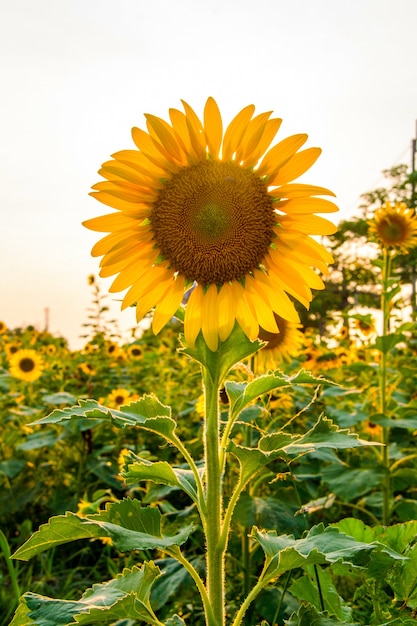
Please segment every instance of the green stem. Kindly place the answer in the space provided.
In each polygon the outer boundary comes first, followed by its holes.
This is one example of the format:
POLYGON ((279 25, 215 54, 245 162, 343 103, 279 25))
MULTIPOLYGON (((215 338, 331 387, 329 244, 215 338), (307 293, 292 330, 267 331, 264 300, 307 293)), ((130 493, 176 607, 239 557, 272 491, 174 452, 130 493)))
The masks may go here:
MULTIPOLYGON (((390 429, 383 426, 382 433, 383 453, 382 460, 385 471, 382 484, 383 505, 382 516, 382 524, 387 525, 389 521, 390 509, 390 492, 391 490, 390 477, 389 440, 390 429)), ((389 331, 389 282, 391 267, 391 258, 388 248, 384 246, 383 255, 383 271, 382 282, 381 305, 383 320, 383 336, 387 336, 389 331)), ((380 380, 380 413, 385 417, 387 417, 386 413, 387 409, 387 395, 386 391, 387 379, 387 352, 384 348, 381 353, 380 380)))
POLYGON ((11 583, 16 600, 18 604, 21 593, 19 587, 16 570, 10 558, 10 550, 8 542, 6 537, 0 529, 0 547, 3 553, 6 563, 10 577, 11 583))
POLYGON ((172 549, 166 549, 165 552, 174 558, 183 565, 194 581, 200 594, 203 604, 206 616, 207 624, 216 624, 207 592, 203 582, 197 571, 182 553, 178 546, 172 549))
POLYGON ((219 378, 214 371, 209 372, 203 367, 203 373, 205 396, 204 452, 205 456, 206 478, 206 501, 207 511, 206 538, 207 580, 206 584, 208 596, 214 618, 213 626, 224 626, 225 620, 224 582, 225 556, 225 545, 220 542, 222 527, 223 508, 222 495, 222 470, 219 457, 220 448, 219 431, 220 416, 219 411, 219 378))
POLYGON ((251 590, 244 600, 235 618, 232 623, 232 626, 240 626, 244 617, 244 616, 250 605, 256 597, 262 590, 275 576, 269 576, 264 578, 264 574, 268 566, 265 564, 263 571, 254 587, 251 590))
POLYGON ((207 508, 201 480, 198 470, 193 458, 186 448, 183 444, 181 440, 174 434, 172 437, 172 441, 184 458, 188 464, 190 468, 193 473, 196 484, 197 491, 198 495, 198 499, 197 506, 204 529, 206 525, 207 513, 207 508))

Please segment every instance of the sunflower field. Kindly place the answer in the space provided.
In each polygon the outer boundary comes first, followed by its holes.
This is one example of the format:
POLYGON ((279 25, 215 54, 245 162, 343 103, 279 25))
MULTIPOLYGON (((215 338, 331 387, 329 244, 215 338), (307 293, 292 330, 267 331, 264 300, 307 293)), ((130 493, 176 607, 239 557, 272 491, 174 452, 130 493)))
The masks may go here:
POLYGON ((224 131, 218 105, 209 97, 202 122, 185 102, 184 113, 170 109, 171 125, 148 114, 148 132, 133 129, 136 150, 121 150, 99 172, 107 180, 94 185, 93 196, 119 212, 87 220, 86 227, 107 233, 93 249, 93 255, 102 256, 100 277, 115 276, 110 291, 127 291, 122 307, 135 306, 138 322, 146 317, 150 327, 136 327, 127 341, 109 316, 99 277, 88 277, 93 301, 83 328, 84 348, 71 351, 65 338, 31 327, 10 329, 0 321, 1 506, 0 529, 0 626, 42 626, 86 624, 178 626, 394 626, 414 624, 417 618, 417 413, 416 266, 417 219, 405 195, 413 184, 403 167, 389 174, 402 181, 377 198, 366 196, 362 216, 335 226, 314 213, 334 213, 337 205, 321 196, 334 194, 325 188, 293 182, 312 165, 321 152, 315 147, 300 151, 308 136, 296 134, 268 149, 282 122, 246 106, 224 131))

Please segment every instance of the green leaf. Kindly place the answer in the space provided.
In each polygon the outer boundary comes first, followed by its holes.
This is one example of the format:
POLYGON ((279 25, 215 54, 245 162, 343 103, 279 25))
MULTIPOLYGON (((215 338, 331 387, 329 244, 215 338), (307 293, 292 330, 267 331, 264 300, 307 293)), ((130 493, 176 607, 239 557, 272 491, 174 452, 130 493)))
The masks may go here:
POLYGON ((329 617, 328 612, 320 613, 315 607, 310 604, 302 604, 296 613, 293 613, 289 619, 285 621, 285 626, 362 626, 356 622, 341 621, 336 618, 329 617))
POLYGON ((391 333, 393 334, 378 336, 375 342, 375 348, 381 352, 385 354, 387 353, 400 342, 406 340, 406 338, 403 334, 399 333, 391 333))
POLYGON ((173 536, 162 536, 161 531, 161 514, 158 509, 151 507, 142 508, 139 501, 128 498, 120 502, 107 503, 106 509, 97 514, 84 517, 68 512, 63 516, 52 517, 49 522, 43 525, 14 553, 13 557, 22 560, 27 560, 49 548, 83 538, 110 538, 118 550, 123 551, 153 549, 158 548, 162 549, 174 545, 180 545, 186 541, 192 530, 192 526, 187 527, 173 536))
POLYGON ((255 526, 252 530, 251 537, 261 545, 266 557, 265 575, 269 579, 280 575, 287 571, 308 565, 342 562, 347 562, 354 566, 362 565, 369 560, 369 553, 375 549, 375 545, 363 542, 358 542, 332 527, 324 528, 323 523, 311 529, 304 538, 295 540, 293 536, 287 535, 277 536, 276 531, 260 531, 255 526))
POLYGON ((146 459, 140 458, 130 452, 125 458, 125 465, 121 475, 125 478, 127 484, 131 485, 143 480, 149 480, 159 484, 163 484, 180 488, 196 503, 198 500, 198 496, 195 478, 192 470, 171 466, 168 462, 164 461, 152 462, 146 459))
POLYGON ((321 415, 315 425, 305 434, 297 437, 293 437, 291 442, 284 446, 282 446, 283 433, 279 433, 263 436, 259 442, 259 448, 265 451, 270 451, 281 447, 288 455, 301 454, 322 448, 343 449, 372 445, 376 442, 370 442, 359 439, 358 435, 346 429, 341 429, 329 419, 321 415))
POLYGON ((357 469, 338 464, 332 464, 321 469, 321 474, 323 482, 335 493, 348 503, 358 497, 367 493, 380 485, 383 475, 383 470, 377 466, 373 468, 361 468, 357 469))
POLYGON ((318 385, 325 384, 337 384, 320 376, 316 377, 310 372, 306 370, 301 370, 293 376, 284 375, 281 371, 277 370, 272 373, 267 374, 256 378, 248 383, 225 382, 225 385, 231 404, 230 412, 233 420, 237 417, 243 408, 247 406, 257 398, 278 388, 303 384, 314 384, 318 385))
POLYGON ((137 426, 158 434, 173 444, 176 440, 174 433, 177 424, 171 417, 171 408, 162 404, 155 395, 146 395, 139 400, 118 409, 109 409, 94 400, 79 400, 79 405, 62 409, 56 409, 49 415, 39 420, 35 424, 63 423, 73 419, 88 418, 93 422, 98 419, 99 422, 108 421, 113 425, 119 428, 132 427, 137 426))
POLYGON ((311 603, 319 611, 321 607, 321 599, 323 599, 324 607, 328 614, 335 617, 340 620, 345 620, 351 624, 352 609, 345 604, 343 599, 339 594, 333 583, 332 577, 328 570, 320 568, 315 569, 307 567, 307 574, 295 580, 289 589, 290 593, 303 602, 311 603), (320 583, 321 597, 320 597, 316 575, 320 583))
POLYGON ((414 610, 417 609, 417 543, 411 549, 406 552, 406 556, 410 558, 405 561, 397 564, 393 572, 388 581, 394 592, 396 597, 395 599, 398 601, 414 610))
POLYGON ((42 400, 47 404, 59 405, 64 404, 73 404, 78 400, 73 394, 63 391, 52 394, 43 395, 42 400))
POLYGON ((22 622, 18 616, 12 622, 13 626, 26 626, 26 624, 36 624, 36 626, 67 626, 71 624, 82 624, 87 625, 108 624, 122 618, 131 618, 153 624, 159 623, 150 605, 149 600, 150 593, 153 582, 159 577, 160 572, 154 563, 150 562, 140 567, 134 567, 130 570, 126 569, 114 579, 106 583, 94 585, 84 593, 79 601, 57 600, 31 593, 25 594, 22 599, 26 606, 31 622, 22 622))

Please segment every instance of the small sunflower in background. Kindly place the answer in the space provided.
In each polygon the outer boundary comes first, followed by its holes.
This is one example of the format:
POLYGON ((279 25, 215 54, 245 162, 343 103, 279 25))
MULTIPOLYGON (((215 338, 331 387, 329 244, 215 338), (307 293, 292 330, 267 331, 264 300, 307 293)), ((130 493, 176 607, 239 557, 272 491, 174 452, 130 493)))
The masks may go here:
POLYGON ((105 180, 94 185, 91 196, 118 211, 83 222, 87 228, 106 234, 92 249, 92 256, 101 256, 101 277, 117 276, 110 287, 111 292, 126 291, 121 308, 135 305, 138 322, 153 308, 152 329, 156 335, 167 325, 183 302, 184 294, 193 288, 186 306, 184 321, 184 333, 187 344, 193 347, 200 331, 212 352, 231 334, 236 321, 251 341, 258 337, 260 327, 271 333, 279 333, 274 313, 295 324, 300 321, 290 295, 308 308, 312 295, 311 289, 324 289, 324 284, 313 267, 326 274, 333 259, 329 252, 312 237, 333 234, 336 228, 331 222, 314 214, 335 212, 339 209, 333 202, 320 196, 334 196, 334 192, 322 187, 292 182, 305 173, 319 157, 321 150, 315 147, 300 150, 309 137, 305 134, 293 135, 270 147, 281 124, 281 119, 271 117, 271 112, 254 115, 255 107, 251 104, 240 111, 223 132, 223 121, 217 104, 211 96, 205 103, 203 121, 184 100, 184 111, 169 109, 170 123, 146 113, 147 131, 133 127, 132 136, 137 149, 118 151, 98 172, 105 180))
POLYGON ((6 343, 4 344, 4 348, 6 353, 9 358, 20 350, 22 349, 22 345, 20 343, 16 343, 10 342, 12 343, 6 343))
POLYGON ((265 372, 269 369, 276 369, 279 364, 283 362, 289 362, 294 357, 298 355, 301 349, 303 341, 303 335, 300 329, 301 325, 287 320, 274 313, 279 333, 272 333, 260 328, 258 339, 268 343, 256 353, 255 359, 256 369, 261 372, 265 372))
POLYGON ((143 353, 141 348, 140 346, 136 344, 131 344, 133 345, 128 346, 126 350, 126 351, 128 355, 131 359, 139 359, 141 358, 143 353))
POLYGON ((79 364, 79 368, 85 375, 89 376, 93 376, 97 374, 97 372, 92 364, 88 362, 83 362, 79 364))
POLYGON ((354 321, 355 326, 359 333, 365 337, 369 337, 376 333, 376 325, 375 320, 371 314, 365 315, 358 315, 354 316, 355 322, 354 321))
POLYGON ((12 354, 9 359, 10 373, 13 377, 28 382, 33 382, 40 378, 44 369, 44 363, 41 355, 36 350, 30 349, 21 349, 12 354))
POLYGON ((118 388, 111 391, 107 398, 106 405, 112 408, 117 408, 121 406, 129 403, 139 399, 139 396, 123 388, 118 388))
POLYGON ((394 203, 386 202, 383 206, 377 209, 372 219, 368 222, 369 226, 369 233, 377 242, 382 247, 390 248, 402 253, 407 253, 409 250, 417 245, 417 219, 413 210, 407 207, 406 202, 398 202, 394 203))
POLYGON ((7 330, 7 326, 5 322, 1 320, 0 321, 0 335, 6 333, 7 330))

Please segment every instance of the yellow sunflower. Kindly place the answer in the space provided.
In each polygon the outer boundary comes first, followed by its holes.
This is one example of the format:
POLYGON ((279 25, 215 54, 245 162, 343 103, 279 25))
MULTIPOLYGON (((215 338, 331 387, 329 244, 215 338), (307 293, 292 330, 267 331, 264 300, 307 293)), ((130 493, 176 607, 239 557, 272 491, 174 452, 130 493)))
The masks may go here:
POLYGON ((128 356, 133 359, 140 359, 142 356, 142 350, 139 345, 131 344, 133 345, 128 346, 126 351, 127 351, 128 356))
POLYGON ((406 203, 402 202, 397 202, 393 204, 387 201, 383 206, 376 210, 373 219, 369 221, 369 234, 374 237, 381 246, 389 247, 398 250, 399 252, 406 253, 412 248, 417 245, 417 219, 413 210, 407 207, 406 203))
POLYGON ((301 325, 287 320, 275 314, 274 315, 279 331, 278 333, 272 333, 260 328, 259 337, 262 341, 266 341, 267 345, 265 346, 256 353, 256 368, 260 371, 264 372, 269 369, 276 369, 278 363, 285 361, 290 361, 292 357, 296 356, 301 349, 303 341, 303 334, 299 329, 301 325))
POLYGON ((375 320, 370 313, 366 315, 357 315, 355 318, 355 325, 357 329, 363 336, 367 337, 376 333, 376 327, 375 320))
POLYGON ((154 115, 146 114, 147 131, 133 127, 132 136, 137 149, 117 152, 98 171, 106 180, 94 185, 92 195, 118 212, 87 220, 84 225, 92 230, 109 233, 93 247, 92 256, 102 256, 100 276, 116 276, 110 288, 111 293, 128 289, 123 300, 122 309, 136 304, 137 321, 154 308, 152 327, 155 335, 169 322, 183 301, 184 294, 192 288, 186 308, 184 324, 185 341, 192 347, 200 331, 212 352, 229 337, 236 320, 251 341, 258 337, 260 327, 271 333, 279 332, 274 313, 296 324, 299 319, 290 295, 308 307, 312 297, 311 289, 322 289, 324 284, 312 266, 325 273, 333 257, 311 235, 328 235, 336 231, 334 224, 314 214, 338 211, 336 204, 319 196, 334 194, 326 188, 292 182, 309 169, 320 155, 320 148, 300 149, 309 137, 305 134, 292 135, 269 148, 282 122, 267 112, 254 116, 255 107, 251 104, 239 112, 224 131, 220 110, 212 97, 205 102, 203 122, 187 103, 183 102, 184 112, 174 109, 169 110, 170 124, 154 115))
POLYGON ((7 326, 5 322, 0 320, 0 334, 4 334, 7 330, 7 326))
POLYGON ((108 396, 106 404, 108 406, 111 408, 117 408, 128 403, 138 399, 140 397, 133 394, 129 391, 123 388, 117 388, 112 391, 108 396))
POLYGON ((9 361, 10 369, 10 374, 14 377, 27 382, 32 382, 37 380, 42 374, 44 367, 44 363, 42 357, 34 349, 21 349, 12 354, 9 361))

